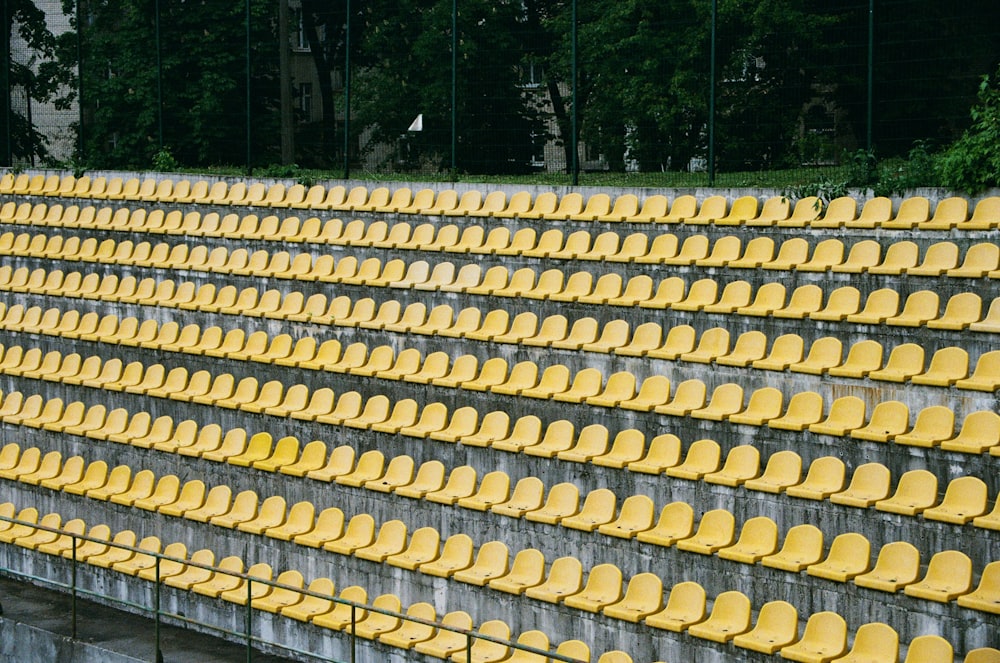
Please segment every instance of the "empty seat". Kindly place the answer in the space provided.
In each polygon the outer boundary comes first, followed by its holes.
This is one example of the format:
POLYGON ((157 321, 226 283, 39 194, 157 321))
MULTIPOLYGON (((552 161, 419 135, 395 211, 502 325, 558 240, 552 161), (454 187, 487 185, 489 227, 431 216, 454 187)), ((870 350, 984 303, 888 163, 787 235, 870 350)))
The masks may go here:
POLYGON ((722 643, 728 642, 737 636, 750 630, 751 620, 751 605, 747 596, 737 591, 728 591, 717 595, 713 602, 711 613, 706 621, 688 627, 688 633, 696 637, 722 643))
POLYGON ((702 554, 710 555, 722 548, 732 545, 735 539, 735 520, 731 512, 724 509, 715 509, 702 515, 697 531, 694 536, 681 540, 676 544, 679 549, 702 554))
POLYGON ((801 483, 786 489, 787 493, 795 497, 817 500, 825 499, 834 493, 842 490, 846 471, 844 463, 838 458, 831 456, 818 458, 811 463, 805 480, 801 483))
POLYGON ((889 469, 879 463, 867 463, 857 467, 847 488, 830 496, 831 502, 861 508, 866 508, 878 501, 886 498, 889 494, 891 477, 889 469))
POLYGON ((787 531, 781 549, 776 553, 764 557, 761 561, 763 566, 794 572, 799 572, 822 559, 823 553, 823 532, 816 527, 810 524, 795 525, 787 531))
POLYGON ((807 574, 840 582, 845 582, 869 570, 870 566, 870 545, 867 539, 858 533, 846 533, 837 536, 832 543, 826 558, 821 562, 810 565, 807 569, 807 574))
MULTIPOLYGON (((991 562, 984 567, 977 588, 970 593, 958 597, 958 605, 964 607, 1000 615, 1000 562, 991 562)), ((966 661, 970 660, 967 656, 966 661)))
POLYGON ((948 602, 969 592, 972 588, 972 560, 962 552, 954 550, 947 550, 935 554, 929 562, 924 576, 920 581, 904 587, 904 593, 910 596, 940 602, 948 602))
POLYGON ((885 401, 877 405, 873 411, 871 419, 867 425, 850 431, 850 436, 854 438, 882 442, 887 442, 891 440, 897 435, 905 432, 909 427, 909 411, 905 403, 897 401, 885 401))
POLYGON ((778 547, 778 536, 777 523, 765 516, 759 516, 748 520, 744 523, 739 538, 733 545, 722 548, 718 552, 720 558, 727 559, 748 564, 754 564, 762 558, 776 552, 778 547))
POLYGON ((688 581, 676 584, 670 590, 666 606, 660 611, 646 617, 645 623, 656 628, 677 632, 682 632, 692 625, 701 622, 705 619, 706 605, 706 594, 704 589, 695 582, 688 581))
POLYGON ((636 537, 639 541, 668 547, 673 545, 677 542, 691 537, 694 530, 694 515, 692 507, 684 502, 677 501, 663 507, 656 525, 651 529, 638 533, 636 537))
POLYGON ((957 524, 965 524, 987 512, 988 489, 986 485, 981 479, 971 476, 957 477, 949 483, 941 503, 936 506, 923 511, 923 516, 928 519, 957 524))
POLYGON ((920 567, 920 552, 911 544, 904 541, 894 541, 883 546, 879 552, 875 565, 872 570, 854 578, 854 583, 862 587, 893 593, 916 581, 919 575, 920 567))
POLYGON ((835 612, 819 612, 810 616, 806 624, 802 637, 795 643, 785 647, 780 650, 782 658, 808 663, 825 663, 843 656, 847 651, 847 627, 845 619, 835 612))
POLYGON ((733 643, 738 647, 768 654, 773 654, 782 648, 795 642, 798 637, 798 613, 795 607, 783 600, 767 602, 761 607, 754 628, 747 632, 734 638, 733 643))

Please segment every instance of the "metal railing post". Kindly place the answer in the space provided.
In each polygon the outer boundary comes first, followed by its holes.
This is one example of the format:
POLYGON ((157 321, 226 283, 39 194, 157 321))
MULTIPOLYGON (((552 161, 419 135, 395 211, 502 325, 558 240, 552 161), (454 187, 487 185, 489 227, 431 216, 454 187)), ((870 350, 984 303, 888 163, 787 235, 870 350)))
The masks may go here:
POLYGON ((78 634, 77 621, 77 551, 78 539, 74 534, 72 540, 73 544, 72 551, 71 582, 72 586, 71 595, 71 637, 75 640, 78 634))
POLYGON ((163 661, 161 646, 160 619, 160 567, 161 557, 156 556, 155 573, 154 596, 154 615, 155 619, 154 626, 155 656, 155 662, 160 663, 163 661))
POLYGON ((246 641, 246 659, 247 663, 251 663, 252 659, 252 579, 248 578, 247 581, 246 614, 245 619, 246 641))
POLYGON ((356 631, 356 605, 352 604, 351 607, 351 655, 350 659, 351 663, 355 663, 356 661, 357 640, 356 631))
POLYGON ((466 662, 471 663, 472 661, 472 647, 473 637, 471 633, 466 633, 466 652, 465 650, 466 657, 466 662))

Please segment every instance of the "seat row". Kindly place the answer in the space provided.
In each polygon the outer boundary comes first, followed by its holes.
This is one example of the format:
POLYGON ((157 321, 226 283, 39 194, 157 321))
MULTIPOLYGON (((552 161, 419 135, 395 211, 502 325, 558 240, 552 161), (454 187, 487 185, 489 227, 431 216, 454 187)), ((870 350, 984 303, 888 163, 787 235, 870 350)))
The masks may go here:
MULTIPOLYGON (((425 260, 408 264, 394 259, 382 265, 380 259, 345 257, 335 264, 331 256, 320 257, 310 268, 311 258, 290 261, 287 253, 270 258, 263 251, 250 255, 238 248, 228 260, 218 260, 216 264, 189 267, 196 270, 400 289, 410 289, 603 305, 749 316, 875 324, 989 332, 1000 330, 1000 297, 992 301, 986 316, 982 317, 982 298, 974 292, 952 295, 942 313, 939 294, 931 290, 916 291, 902 301, 899 292, 889 287, 872 291, 863 303, 860 291, 851 285, 834 289, 824 301, 823 288, 813 284, 798 286, 788 297, 786 285, 779 282, 765 283, 755 290, 748 281, 733 281, 722 286, 710 277, 689 284, 679 276, 667 277, 657 284, 647 275, 634 276, 626 282, 615 273, 598 276, 582 271, 567 275, 555 268, 538 275, 529 267, 512 272, 500 265, 483 271, 480 265, 470 264, 457 269, 453 263, 443 262, 431 267, 425 260)), ((215 306, 229 309, 239 302, 239 308, 250 310, 259 305, 260 292, 252 286, 239 291, 233 286, 184 282, 179 286, 172 280, 138 279, 132 276, 88 274, 4 265, 0 270, 0 290, 162 305, 215 306), (221 292, 232 293, 220 302, 221 292)), ((324 294, 307 297, 298 291, 272 288, 263 304, 275 303, 266 313, 323 315, 324 294), (284 299, 290 296, 297 306, 285 306, 284 299)), ((188 261, 160 263, 161 268, 188 268, 188 261)), ((117 259, 104 262, 142 266, 157 266, 143 261, 133 263, 117 259)))
MULTIPOLYGON (((1000 416, 985 411, 968 414, 957 437, 954 433, 954 411, 941 405, 921 410, 912 429, 906 403, 887 400, 876 405, 866 425, 866 403, 854 395, 836 398, 827 410, 823 396, 813 391, 796 392, 785 405, 783 391, 768 386, 752 391, 748 399, 739 383, 721 383, 709 397, 707 384, 698 378, 682 381, 672 393, 670 379, 656 374, 641 381, 630 371, 618 371, 605 378, 598 368, 584 368, 574 374, 563 363, 541 368, 530 359, 510 366, 504 357, 492 357, 481 364, 475 354, 451 358, 447 352, 435 352, 423 357, 415 347, 396 351, 388 344, 371 349, 359 341, 344 348, 335 338, 319 344, 311 336, 296 341, 285 333, 272 339, 262 330, 248 335, 241 329, 201 328, 147 320, 140 325, 137 319, 106 316, 91 330, 79 333, 80 316, 67 314, 66 319, 53 315, 37 332, 98 342, 234 359, 500 394, 719 421, 864 439, 971 453, 1000 452, 1000 416)), ((69 380, 94 386, 111 384, 116 389, 141 392, 153 389, 165 396, 224 405, 239 396, 238 404, 260 409, 279 405, 285 386, 278 380, 266 391, 253 377, 238 385, 229 373, 214 379, 207 370, 191 374, 183 365, 167 372, 159 365, 147 368, 140 362, 103 361, 100 355, 84 359, 79 355, 15 346, 3 349, 0 372, 50 380, 69 380)), ((1000 352, 983 354, 968 387, 984 389, 996 385, 1000 352)), ((4 316, 0 328, 25 332, 36 331, 16 313, 4 316)), ((799 372, 822 372, 818 357, 823 354, 814 349, 799 372)), ((308 408, 307 399, 292 389, 299 408, 308 408)), ((941 350, 941 362, 949 357, 941 350)))
MULTIPOLYGON (((523 632, 514 643, 509 627, 501 620, 489 620, 475 627, 471 615, 462 611, 449 612, 439 620, 433 606, 424 602, 412 604, 404 611, 399 598, 393 594, 380 595, 369 602, 367 590, 354 584, 336 593, 333 580, 319 577, 306 585, 301 572, 289 569, 276 576, 268 563, 258 563, 245 570, 243 560, 235 555, 217 561, 213 550, 202 549, 189 554, 185 543, 177 542, 164 546, 156 535, 139 539, 131 529, 112 533, 106 525, 87 526, 80 518, 62 523, 62 516, 54 511, 39 518, 38 511, 30 506, 15 513, 13 503, 0 504, 0 514, 21 522, 0 521, 0 541, 51 555, 57 555, 151 581, 159 581, 174 588, 242 605, 249 599, 254 609, 349 633, 368 639, 458 662, 465 661, 466 631, 472 631, 472 660, 502 660, 538 663, 546 659, 519 646, 550 651, 549 637, 543 632, 535 630, 523 632), (476 639, 477 631, 497 641, 476 639), (415 618, 434 625, 407 620, 415 618), (254 583, 248 592, 247 581, 254 583), (47 530, 31 526, 36 523, 47 530)), ((583 662, 590 661, 590 649, 581 641, 570 639, 555 649, 555 653, 583 662)), ((628 658, 603 656, 598 661, 632 661, 628 658)))
MULTIPOLYGON (((344 526, 343 510, 326 510, 318 516, 324 520, 321 531, 313 504, 307 501, 288 506, 279 494, 260 500, 254 491, 244 491, 229 503, 233 492, 220 485, 207 491, 201 479, 182 483, 174 474, 158 478, 143 469, 127 484, 127 465, 109 470, 102 460, 85 466, 82 457, 66 459, 72 470, 65 472, 60 452, 50 452, 39 460, 39 449, 29 448, 11 470, 0 470, 0 477, 173 516, 181 516, 219 526, 321 548, 327 550, 520 595, 545 581, 545 559, 541 552, 531 548, 520 551, 510 566, 508 546, 498 541, 482 543, 475 556, 468 536, 457 535, 450 545, 432 528, 420 528, 409 539, 404 521, 394 519, 378 526, 370 514, 357 514, 344 526), (207 493, 218 493, 209 504, 207 493)), ((841 582, 854 581, 861 586, 945 603, 973 592, 972 560, 957 550, 935 554, 920 582, 920 552, 903 541, 885 545, 872 569, 869 542, 858 533, 838 534, 824 556, 823 533, 809 524, 788 535, 779 552, 778 524, 764 515, 747 520, 737 537, 735 520, 730 512, 722 508, 704 513, 695 528, 693 507, 681 501, 665 505, 654 528, 655 506, 645 494, 627 498, 618 511, 616 494, 606 489, 591 490, 580 508, 574 483, 554 485, 543 507, 512 514, 533 521, 651 543, 737 562, 767 566, 841 582)), ((472 468, 455 468, 442 489, 416 495, 404 492, 407 486, 396 488, 396 494, 483 511, 491 505, 476 501, 475 472, 472 468)), ((1000 596, 1000 561, 987 566, 977 591, 958 605, 1000 614, 992 599, 1000 596)), ((619 603, 613 597, 600 606, 573 599, 574 594, 560 592, 532 596, 594 612, 619 603)), ((225 462, 253 466, 249 450, 225 462)), ((482 483, 496 483, 502 472, 486 474, 482 483)), ((612 609, 607 615, 637 621, 612 609)), ((618 591, 620 597, 621 573, 616 567, 618 591)), ((497 502, 497 511, 504 514, 505 503, 497 502)), ((582 578, 578 577, 577 591, 582 591, 582 578)), ((661 608, 658 597, 653 612, 661 608)), ((339 475, 351 478, 353 471, 339 475)), ((349 478, 341 483, 355 485, 349 478)))
MULTIPOLYGON (((584 368, 574 374, 564 364, 554 364, 542 369, 530 359, 510 366, 504 357, 492 357, 481 364, 474 354, 453 358, 441 351, 423 358, 414 347, 401 350, 398 357, 390 345, 370 349, 361 341, 341 349, 340 342, 332 339, 318 346, 311 336, 296 342, 287 333, 270 340, 266 332, 245 333, 242 329, 201 334, 188 326, 183 338, 178 324, 134 320, 107 316, 91 335, 78 336, 57 318, 49 322, 50 333, 106 343, 266 363, 530 398, 652 412, 661 414, 816 433, 922 446, 941 446, 946 450, 979 454, 1000 445, 1000 416, 985 411, 968 414, 959 435, 949 438, 955 415, 918 416, 916 426, 910 430, 908 406, 898 401, 879 402, 866 426, 866 404, 854 395, 836 398, 827 410, 824 397, 813 391, 795 392, 786 405, 781 390, 763 386, 746 397, 742 385, 728 382, 717 386, 709 398, 707 385, 699 378, 681 382, 673 393, 668 378, 654 374, 640 382, 631 371, 618 371, 605 378, 598 368, 584 368)), ((270 389, 261 388, 253 377, 242 392, 228 373, 217 379, 204 370, 192 375, 183 365, 168 372, 160 365, 146 368, 140 361, 124 366, 120 360, 103 361, 99 355, 85 360, 75 353, 66 361, 60 351, 43 352, 38 348, 11 347, 3 349, 0 372, 33 378, 74 379, 95 386, 142 392, 154 389, 166 396, 177 393, 184 399, 225 405, 239 393, 238 405, 269 407, 280 404, 284 387, 280 381, 272 381, 270 389)), ((970 381, 977 385, 996 379, 1000 353, 985 354, 970 381)), ((0 328, 25 331, 17 316, 6 316, 0 328)))
MULTIPOLYGON (((415 334, 435 333, 474 340, 678 361, 822 375, 930 385, 993 392, 1000 383, 1000 354, 994 351, 981 355, 970 377, 968 352, 952 346, 937 349, 926 367, 924 348, 911 342, 894 347, 884 362, 884 349, 878 341, 866 340, 851 345, 845 358, 843 344, 837 337, 821 337, 807 347, 803 338, 796 334, 782 334, 769 345, 767 335, 758 331, 743 332, 732 343, 729 331, 723 327, 710 328, 699 335, 691 325, 679 325, 664 331, 659 323, 642 323, 632 332, 626 320, 614 320, 601 327, 595 318, 580 318, 571 326, 563 315, 548 316, 539 323, 536 313, 524 312, 512 318, 501 308, 480 317, 478 309, 467 309, 454 319, 450 305, 440 305, 429 316, 425 305, 419 301, 406 307, 392 299, 376 308, 373 299, 362 299, 349 307, 329 307, 338 317, 330 316, 329 324, 415 334)), ((248 335, 238 328, 225 331, 217 325, 203 329, 196 322, 182 327, 174 320, 161 324, 153 319, 119 318, 115 315, 80 314, 80 310, 0 305, 0 330, 77 338, 198 354, 214 351, 220 357, 232 352, 255 361, 293 365, 304 362, 313 367, 320 355, 337 362, 340 343, 328 341, 326 350, 313 338, 279 334, 272 339, 262 330, 248 335)), ((424 364, 420 351, 412 347, 390 357, 392 378, 400 379, 420 371, 424 364)), ((276 299, 270 304, 240 311, 242 315, 298 320, 291 301, 276 299)), ((617 406, 607 400, 617 394, 616 402, 630 400, 637 394, 638 385, 621 377, 613 389, 594 396, 595 405, 617 406)), ((513 393, 537 387, 537 367, 531 376, 533 362, 526 362, 513 393)), ((311 322, 327 322, 319 316, 309 316, 311 322)))
MULTIPOLYGON (((846 487, 844 462, 830 456, 815 460, 802 480, 802 459, 792 451, 773 453, 762 475, 759 450, 748 444, 731 449, 723 464, 720 445, 705 438, 690 445, 682 463, 681 441, 672 434, 658 435, 647 447, 643 433, 635 429, 622 430, 613 437, 601 423, 585 426, 576 436, 573 424, 562 419, 544 427, 538 418, 530 415, 519 418, 511 428, 510 416, 501 410, 488 413, 480 420, 476 409, 463 406, 450 415, 445 405, 435 402, 422 408, 409 398, 395 404, 381 394, 365 402, 357 392, 347 392, 339 398, 327 387, 311 395, 305 385, 294 385, 284 395, 279 381, 266 384, 256 400, 221 404, 254 412, 479 447, 488 447, 535 456, 602 466, 763 491, 866 508, 874 505, 879 510, 992 529, 1000 529, 1000 503, 989 515, 987 486, 974 476, 952 480, 939 505, 937 477, 921 469, 904 473, 890 498, 891 471, 876 462, 859 467, 846 487)), ((435 460, 414 477, 413 460, 405 456, 386 467, 381 451, 367 452, 368 460, 353 478, 341 480, 341 475, 352 476, 354 449, 342 447, 327 457, 324 443, 312 443, 300 452, 298 439, 286 437, 273 446, 269 434, 249 436, 241 428, 224 433, 219 426, 202 427, 189 420, 176 424, 168 414, 153 420, 147 412, 130 415, 122 408, 109 413, 104 405, 87 406, 78 401, 65 405, 62 400, 12 393, 3 400, 0 417, 5 423, 33 427, 220 461, 237 458, 236 464, 355 486, 374 481, 378 490, 391 491, 414 482, 423 487, 418 495, 412 486, 400 492, 412 497, 435 491, 453 495, 460 504, 466 498, 480 510, 507 500, 541 507, 541 484, 510 497, 510 480, 502 473, 477 489, 475 471, 469 468, 461 481, 445 487, 445 467, 435 460)), ((206 404, 221 401, 189 392, 182 382, 172 388, 159 387, 146 390, 149 395, 206 404)), ((978 439, 982 434, 980 419, 990 418, 993 430, 1000 429, 1000 417, 986 410, 969 416, 960 438, 978 439)), ((193 391, 215 393, 218 382, 225 382, 229 394, 236 380, 227 374, 212 382, 206 371, 205 384, 193 391)), ((921 419, 939 418, 944 406, 933 406, 921 413, 921 419)), ((256 381, 248 377, 234 391, 256 381)))
MULTIPOLYGON (((818 650, 830 655, 822 660, 898 662, 899 638, 895 630, 882 623, 867 623, 858 629, 849 648, 846 622, 834 612, 811 614, 800 638, 798 611, 784 600, 761 605, 755 625, 749 600, 738 591, 726 592, 715 597, 709 614, 706 593, 696 582, 674 584, 662 609, 643 618, 649 624, 723 643, 731 641, 739 648, 771 654, 780 652, 784 659, 811 661, 818 650)), ((161 579, 166 585, 244 605, 246 593, 242 559, 235 556, 216 561, 210 549, 188 555, 186 546, 177 542, 164 547, 157 537, 147 537, 138 543, 139 552, 118 553, 120 545, 135 545, 136 535, 127 529, 112 535, 106 525, 91 526, 82 548, 82 561, 149 579, 156 553, 163 556, 161 579)), ((444 615, 440 623, 444 628, 407 621, 408 617, 434 622, 437 617, 432 605, 425 603, 412 604, 403 615, 399 598, 388 594, 376 598, 370 605, 390 614, 358 609, 354 628, 357 635, 437 657, 461 661, 466 637, 447 628, 472 629, 472 618, 461 610, 444 615)), ((251 589, 250 600, 257 609, 342 630, 350 629, 350 604, 367 602, 367 593, 359 586, 344 588, 335 602, 333 580, 318 577, 306 586, 301 574, 291 569, 278 575, 276 582, 270 565, 262 563, 252 566, 245 575, 270 582, 251 589)), ((37 510, 29 507, 15 513, 13 503, 0 504, 0 514, 22 521, 3 530, 14 543, 46 553, 67 556, 72 543, 71 534, 48 533, 23 523, 60 523, 59 514, 47 514, 39 520, 37 510)), ((930 635, 914 638, 908 645, 905 663, 931 661, 949 663, 955 659, 952 647, 945 639, 930 635)), ((511 646, 478 639, 473 646, 473 661, 539 662, 542 655, 510 650, 511 646)), ((630 613, 646 614, 653 593, 647 583, 655 579, 662 592, 662 583, 652 573, 634 576, 621 600, 630 613)), ((589 647, 573 639, 560 644, 555 653, 582 661, 590 661, 589 647)), ((526 631, 516 643, 539 650, 550 649, 548 637, 541 631, 526 631)), ((510 638, 510 630, 499 619, 481 623, 477 632, 502 640, 510 638)), ((984 648, 968 652, 965 663, 993 663, 1000 655, 996 649, 984 648)), ((621 651, 604 653, 597 663, 626 663, 632 660, 621 651)), ((67 522, 61 531, 81 536, 86 530, 86 523, 76 518, 67 522)), ((556 560, 559 575, 572 566, 571 558, 556 560)))
POLYGON ((7 175, 0 179, 0 194, 31 195, 169 203, 188 203, 370 212, 458 216, 494 216, 504 218, 643 223, 678 223, 761 226, 801 226, 874 228, 987 229, 1000 225, 1000 199, 990 198, 980 201, 970 218, 966 199, 949 197, 937 205, 932 217, 928 199, 917 196, 905 199, 894 215, 891 200, 880 196, 866 202, 859 215, 855 198, 843 197, 832 201, 826 210, 815 196, 798 201, 793 211, 790 200, 782 196, 769 198, 762 204, 755 196, 741 196, 731 203, 723 196, 711 196, 700 202, 692 195, 681 195, 671 202, 666 196, 655 194, 641 200, 634 194, 621 194, 613 202, 609 194, 599 193, 586 197, 573 191, 560 197, 548 191, 533 199, 529 191, 516 192, 508 201, 506 192, 494 191, 484 196, 478 189, 459 194, 454 190, 421 189, 377 187, 370 192, 361 185, 348 190, 339 184, 327 190, 322 186, 275 185, 199 181, 107 178, 7 175))
MULTIPOLYGON (((288 218, 227 215, 190 213, 102 208, 89 208, 62 216, 59 205, 47 211, 44 204, 28 210, 25 203, 14 210, 8 202, 0 213, 0 222, 16 223, 20 221, 37 225, 252 240, 320 242, 340 246, 500 255, 645 264, 811 272, 860 273, 975 278, 1000 275, 1000 258, 995 244, 978 242, 967 249, 963 257, 957 244, 942 241, 929 246, 921 260, 919 245, 906 239, 891 243, 883 257, 881 244, 873 240, 861 240, 848 247, 838 238, 822 239, 813 248, 807 238, 790 238, 777 246, 770 236, 753 237, 744 248, 741 237, 730 235, 711 241, 706 235, 692 235, 681 241, 678 235, 634 233, 622 238, 617 232, 604 232, 595 237, 586 229, 568 233, 554 228, 539 233, 533 228, 523 228, 513 233, 505 226, 488 230, 481 226, 469 226, 397 223, 390 227, 386 222, 357 220, 344 224, 337 218, 321 224, 317 218, 308 220, 310 234, 297 217, 288 218)), ((4 233, 0 238, 0 251, 12 254, 45 254, 49 248, 39 243, 44 235, 4 233)), ((64 241, 55 235, 49 241, 64 241)))

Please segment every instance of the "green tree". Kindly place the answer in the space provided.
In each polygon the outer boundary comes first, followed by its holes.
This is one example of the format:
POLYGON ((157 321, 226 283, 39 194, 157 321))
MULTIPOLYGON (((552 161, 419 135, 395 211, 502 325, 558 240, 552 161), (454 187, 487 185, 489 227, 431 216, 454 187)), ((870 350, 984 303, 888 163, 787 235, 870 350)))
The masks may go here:
MULTIPOLYGON (((23 41, 26 50, 16 58, 12 52, 7 63, 10 88, 13 92, 12 97, 20 91, 32 102, 53 102, 57 108, 65 108, 73 97, 66 86, 72 79, 70 69, 56 60, 57 40, 47 26, 45 13, 31 0, 10 0, 5 2, 7 23, 4 27, 8 36, 15 34, 23 41)), ((8 130, 11 138, 10 150, 12 157, 17 160, 40 158, 44 160, 50 158, 47 145, 48 141, 35 127, 12 99, 8 99, 11 125, 8 130)), ((8 135, 7 127, 0 127, 3 136, 8 135)), ((6 114, 0 113, 0 124, 6 120, 6 114)))
MULTIPOLYGON (((162 81, 158 81, 156 42, 155 0, 107 0, 85 5, 85 23, 82 37, 85 156, 92 167, 147 168, 160 150, 160 116, 158 84, 162 85, 162 114, 163 142, 182 165, 244 164, 246 156, 246 29, 244 3, 198 1, 190 2, 160 0, 160 14, 162 81)), ((277 151, 277 45, 275 37, 276 7, 268 0, 253 0, 251 7, 251 109, 254 163, 272 162, 277 151)), ((65 48, 65 57, 75 59, 75 53, 65 48)))
MULTIPOLYGON (((451 119, 451 3, 446 0, 381 0, 366 3, 363 43, 358 56, 356 107, 356 125, 370 131, 369 146, 398 143, 417 114, 424 114, 423 131, 407 135, 409 152, 399 156, 413 163, 430 164, 446 170, 450 165, 451 119)), ((534 139, 542 129, 519 77, 524 52, 522 4, 516 1, 464 0, 459 4, 457 66, 457 169, 478 173, 524 171, 529 167, 534 139)))

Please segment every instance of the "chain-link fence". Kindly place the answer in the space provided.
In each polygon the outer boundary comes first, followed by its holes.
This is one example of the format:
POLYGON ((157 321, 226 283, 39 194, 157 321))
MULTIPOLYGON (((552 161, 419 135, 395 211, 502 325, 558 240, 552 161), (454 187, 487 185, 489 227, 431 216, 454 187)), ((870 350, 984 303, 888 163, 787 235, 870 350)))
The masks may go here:
POLYGON ((1 138, 13 163, 60 160, 88 168, 266 168, 275 175, 315 168, 333 174, 383 173, 419 176, 565 174, 569 182, 578 173, 671 174, 688 184, 753 184, 758 173, 791 170, 813 180, 870 168, 873 158, 890 159, 951 142, 966 126, 981 76, 994 71, 1000 58, 1000 26, 994 0, 942 3, 929 0, 425 0, 257 0, 200 3, 183 0, 34 0, 53 39, 39 44, 24 0, 7 10, 11 55, 6 72, 8 107, 1 138))

